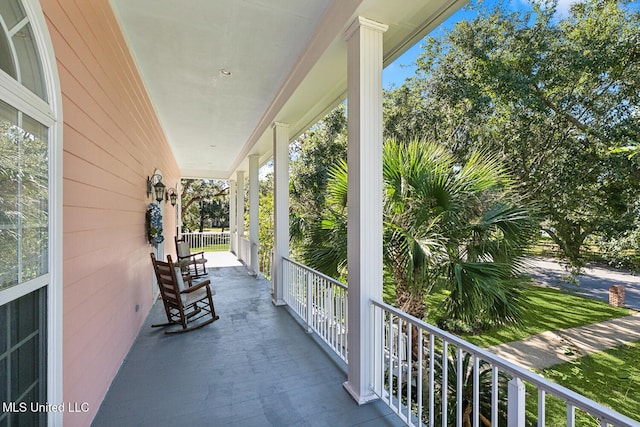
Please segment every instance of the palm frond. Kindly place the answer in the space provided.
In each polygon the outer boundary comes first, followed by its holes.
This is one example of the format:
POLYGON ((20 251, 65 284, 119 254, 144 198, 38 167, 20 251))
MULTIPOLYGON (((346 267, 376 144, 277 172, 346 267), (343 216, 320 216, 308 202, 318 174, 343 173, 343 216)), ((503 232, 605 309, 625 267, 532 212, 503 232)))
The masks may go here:
MULTIPOLYGON (((444 277, 451 292, 443 304, 448 317, 470 324, 496 324, 516 321, 519 317, 519 275, 522 270, 521 255, 534 233, 536 226, 529 209, 509 191, 511 183, 508 173, 497 158, 483 153, 473 153, 466 162, 460 164, 439 144, 417 140, 403 142, 388 139, 383 146, 383 257, 387 270, 393 273, 397 298, 412 302, 418 316, 426 311, 414 303, 430 292, 439 277, 444 277)), ((345 274, 347 254, 347 164, 342 161, 330 168, 325 210, 322 221, 312 226, 302 254, 305 263, 329 275, 345 274)))

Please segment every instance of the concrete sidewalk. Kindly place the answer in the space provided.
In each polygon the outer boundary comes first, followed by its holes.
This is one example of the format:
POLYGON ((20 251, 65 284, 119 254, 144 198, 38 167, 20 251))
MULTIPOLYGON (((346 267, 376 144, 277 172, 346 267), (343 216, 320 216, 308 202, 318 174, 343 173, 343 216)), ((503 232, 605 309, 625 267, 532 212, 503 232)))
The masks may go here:
POLYGON ((528 337, 523 340, 489 347, 488 350, 525 368, 539 370, 593 353, 634 341, 640 341, 640 313, 636 312, 632 315, 588 325, 557 331, 550 331, 528 337))

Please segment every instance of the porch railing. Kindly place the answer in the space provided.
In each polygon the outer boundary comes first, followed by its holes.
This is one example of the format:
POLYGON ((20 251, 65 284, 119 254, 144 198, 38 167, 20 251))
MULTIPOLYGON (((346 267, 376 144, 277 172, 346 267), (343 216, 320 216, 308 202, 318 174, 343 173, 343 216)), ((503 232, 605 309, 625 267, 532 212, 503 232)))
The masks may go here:
MULTIPOLYGON (((373 323, 371 384, 374 392, 409 426, 490 425, 524 426, 529 425, 545 426, 548 405, 561 406, 567 426, 586 425, 640 427, 640 423, 601 405, 585 397, 459 338, 413 317, 383 302, 372 300, 371 305, 373 323)), ((342 360, 347 361, 347 286, 291 259, 283 258, 284 290, 285 303, 305 322, 308 330, 316 333, 342 360)))
POLYGON ((251 263, 251 243, 249 239, 244 237, 238 238, 239 249, 238 247, 239 256, 240 260, 244 262, 249 267, 251 263))
POLYGON ((268 280, 271 280, 272 274, 273 249, 268 248, 264 248, 260 246, 259 249, 259 270, 263 277, 264 277, 268 280))
POLYGON ((347 361, 347 287, 343 284, 304 265, 283 257, 284 289, 284 300, 306 324, 308 331, 314 331, 342 360, 347 361))
POLYGON ((372 301, 372 313, 374 321, 372 385, 376 394, 398 415, 410 426, 487 425, 500 425, 519 426, 532 425, 545 426, 546 405, 553 401, 564 406, 567 426, 585 425, 588 420, 601 426, 640 426, 639 423, 495 355, 413 317, 383 302, 372 301))
POLYGON ((197 250, 213 252, 214 251, 228 251, 230 243, 230 232, 204 232, 202 233, 182 233, 183 238, 188 242, 192 251, 197 250))

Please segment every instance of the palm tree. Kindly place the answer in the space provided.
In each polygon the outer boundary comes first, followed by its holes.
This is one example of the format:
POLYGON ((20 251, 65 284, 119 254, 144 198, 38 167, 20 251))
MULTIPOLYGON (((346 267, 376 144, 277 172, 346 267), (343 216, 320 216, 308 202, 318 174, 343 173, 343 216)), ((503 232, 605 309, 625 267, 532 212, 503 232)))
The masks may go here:
MULTIPOLYGON (((384 144, 383 159, 384 202, 383 210, 385 267, 394 279, 397 307, 419 318, 426 317, 425 297, 442 277, 450 294, 443 303, 448 320, 475 327, 517 321, 519 294, 518 279, 521 273, 523 251, 536 230, 530 212, 511 189, 512 183, 506 170, 495 156, 477 153, 461 164, 441 146, 435 143, 415 140, 407 143, 390 140, 384 144)), ((347 167, 343 161, 332 168, 327 189, 327 201, 321 222, 317 224, 302 250, 303 260, 314 268, 332 276, 344 276, 346 267, 346 219, 347 167)))
MULTIPOLYGON (((461 402, 462 408, 462 419, 459 423, 464 427, 472 427, 472 413, 474 401, 474 357, 470 354, 463 351, 460 366, 460 373, 458 373, 458 363, 459 353, 453 348, 449 347, 448 354, 444 362, 441 356, 434 357, 434 376, 436 380, 434 390, 434 425, 442 425, 443 414, 442 407, 444 393, 447 397, 447 405, 446 409, 448 425, 453 425, 457 420, 457 409, 458 375, 462 376, 461 402), (443 378, 443 363, 447 364, 447 377, 446 386, 443 378)), ((507 410, 508 376, 502 371, 498 371, 497 384, 497 389, 493 390, 492 386, 493 378, 493 368, 487 361, 478 360, 478 398, 479 418, 482 426, 491 426, 492 400, 494 390, 498 393, 497 406, 498 421, 497 426, 506 426, 507 416, 507 410)), ((425 393, 423 405, 424 410, 423 419, 428 416, 429 395, 425 393)), ((425 383, 422 388, 428 390, 429 384, 425 383)), ((426 368, 429 361, 424 362, 426 368)))

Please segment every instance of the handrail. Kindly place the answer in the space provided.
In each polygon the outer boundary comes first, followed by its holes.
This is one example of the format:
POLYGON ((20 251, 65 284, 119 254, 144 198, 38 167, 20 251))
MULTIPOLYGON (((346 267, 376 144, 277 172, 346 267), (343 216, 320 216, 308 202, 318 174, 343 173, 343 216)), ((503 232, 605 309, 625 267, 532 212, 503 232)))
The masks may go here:
POLYGON ((344 284, 335 279, 309 267, 305 265, 291 259, 283 256, 282 259, 287 261, 292 264, 296 265, 296 266, 328 281, 332 283, 341 288, 347 289, 347 285, 344 284))

